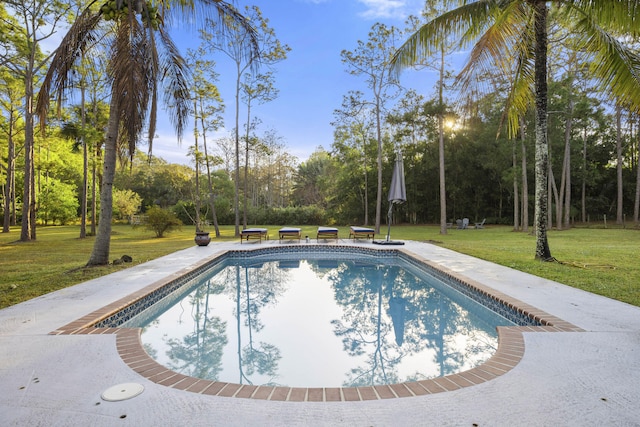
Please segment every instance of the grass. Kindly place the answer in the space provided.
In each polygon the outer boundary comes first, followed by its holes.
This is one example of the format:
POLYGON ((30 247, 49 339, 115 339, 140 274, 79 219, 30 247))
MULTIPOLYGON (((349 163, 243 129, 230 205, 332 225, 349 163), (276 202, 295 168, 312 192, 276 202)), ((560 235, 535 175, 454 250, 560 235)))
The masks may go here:
MULTIPOLYGON (((393 239, 429 242, 460 252, 634 305, 640 306, 640 264, 638 260, 640 245, 640 233, 639 229, 605 228, 601 226, 578 227, 565 231, 550 231, 548 235, 551 252, 558 262, 541 262, 534 259, 536 237, 523 233, 516 233, 508 226, 489 226, 481 230, 449 230, 448 235, 440 235, 438 226, 405 226, 392 226, 391 235, 393 239)), ((194 245, 194 227, 185 227, 160 239, 154 237, 153 232, 125 225, 114 225, 111 243, 111 258, 116 259, 126 254, 133 258, 133 264, 113 265, 95 268, 83 268, 92 249, 94 238, 78 239, 79 230, 78 226, 40 227, 37 231, 37 241, 19 243, 19 228, 0 235, 0 309, 60 289, 174 252, 194 245)), ((221 230, 222 237, 212 239, 212 244, 218 241, 237 241, 233 226, 223 226, 221 230)), ((303 235, 315 239, 316 226, 301 226, 303 235)), ((348 227, 338 227, 341 238, 348 237, 348 227)), ((272 238, 277 238, 277 226, 268 226, 272 238)), ((386 235, 386 227, 381 232, 386 235)))

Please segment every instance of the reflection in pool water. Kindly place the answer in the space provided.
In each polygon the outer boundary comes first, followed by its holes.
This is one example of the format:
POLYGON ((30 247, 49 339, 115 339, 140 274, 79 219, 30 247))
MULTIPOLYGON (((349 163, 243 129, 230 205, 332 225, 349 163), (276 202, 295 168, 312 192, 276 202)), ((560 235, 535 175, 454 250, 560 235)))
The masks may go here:
POLYGON ((332 387, 386 384, 427 379, 467 370, 482 363, 493 355, 497 346, 496 326, 512 323, 464 296, 420 269, 395 257, 378 261, 372 256, 350 261, 309 257, 302 259, 275 260, 272 256, 255 260, 227 258, 197 278, 197 283, 182 291, 174 305, 158 309, 152 320, 134 319, 143 328, 142 341, 147 352, 160 363, 183 374, 205 379, 245 384, 302 387, 332 387))

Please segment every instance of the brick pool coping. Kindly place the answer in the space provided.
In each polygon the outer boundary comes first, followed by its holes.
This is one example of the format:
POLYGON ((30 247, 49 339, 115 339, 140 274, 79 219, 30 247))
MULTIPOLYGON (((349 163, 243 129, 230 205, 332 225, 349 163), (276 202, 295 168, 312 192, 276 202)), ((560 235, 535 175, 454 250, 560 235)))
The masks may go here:
POLYGON ((143 377, 157 384, 185 391, 207 395, 277 401, 304 402, 349 402, 410 397, 450 391, 483 383, 505 374, 515 367, 523 357, 525 349, 523 332, 584 332, 581 328, 485 285, 432 262, 421 256, 404 249, 397 250, 463 283, 473 289, 539 322, 543 326, 498 326, 498 348, 492 357, 482 364, 469 370, 441 377, 419 381, 375 386, 314 388, 246 385, 200 379, 177 373, 160 364, 147 354, 141 342, 141 328, 98 328, 94 325, 187 273, 210 262, 220 254, 168 276, 51 332, 50 335, 92 335, 115 334, 117 351, 124 362, 134 371, 143 377))

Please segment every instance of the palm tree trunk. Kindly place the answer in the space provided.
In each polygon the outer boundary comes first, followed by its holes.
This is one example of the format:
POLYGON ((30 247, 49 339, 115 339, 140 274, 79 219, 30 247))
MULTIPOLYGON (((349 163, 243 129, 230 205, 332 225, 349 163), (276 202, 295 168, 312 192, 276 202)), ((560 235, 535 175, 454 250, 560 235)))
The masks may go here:
POLYGON ((119 125, 119 98, 113 89, 110 107, 110 113, 105 141, 102 182, 100 194, 100 213, 96 239, 87 266, 94 266, 105 265, 109 263, 110 240, 112 224, 112 207, 113 203, 112 192, 116 166, 116 153, 119 125))
POLYGON ((535 97, 536 111, 535 134, 536 139, 535 150, 536 163, 535 168, 535 219, 536 247, 535 258, 542 260, 552 260, 547 237, 547 220, 548 206, 547 202, 548 188, 548 146, 547 123, 547 39, 547 6, 545 0, 537 0, 534 5, 535 11, 535 36, 536 40, 535 55, 535 97))

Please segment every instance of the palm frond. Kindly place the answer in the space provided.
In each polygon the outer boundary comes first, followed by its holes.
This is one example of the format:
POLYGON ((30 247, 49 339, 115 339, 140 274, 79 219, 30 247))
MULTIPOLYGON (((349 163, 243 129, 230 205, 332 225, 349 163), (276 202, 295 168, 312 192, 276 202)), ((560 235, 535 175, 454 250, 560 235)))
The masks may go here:
MULTIPOLYGON (((147 26, 146 30, 153 52, 152 59, 153 57, 152 70, 153 79, 150 83, 151 87, 151 100, 147 132, 148 134, 148 151, 149 159, 151 158, 153 146, 153 140, 155 136, 157 123, 158 101, 158 92, 159 78, 163 78, 160 72, 159 55, 157 49, 157 44, 155 38, 155 31, 151 26, 147 26)), ((143 3, 141 13, 146 16, 146 23, 151 21, 151 12, 148 10, 147 3, 143 3)), ((161 25, 158 30, 163 31, 163 27, 161 25)))
POLYGON ((509 138, 517 135, 520 125, 520 120, 535 104, 535 36, 533 32, 535 16, 528 10, 523 10, 524 14, 520 16, 523 30, 516 39, 517 40, 513 49, 516 53, 517 57, 515 62, 516 66, 511 77, 510 91, 508 95, 500 128, 506 119, 509 138))
POLYGON ((482 0, 467 4, 442 14, 422 26, 407 39, 395 52, 390 63, 390 73, 397 77, 403 69, 412 67, 417 63, 422 63, 430 57, 439 52, 441 46, 447 39, 458 39, 461 46, 473 41, 486 27, 486 23, 496 2, 492 0, 482 0))
POLYGON ((73 69, 82 55, 82 52, 98 38, 98 28, 101 18, 100 14, 92 12, 89 5, 78 17, 63 38, 59 46, 54 52, 50 66, 45 76, 36 101, 36 113, 39 117, 41 126, 45 126, 49 111, 52 94, 56 100, 59 109, 65 94, 74 84, 74 76, 73 69))
POLYGON ((120 140, 128 143, 130 156, 134 154, 137 141, 142 132, 149 108, 149 101, 153 89, 154 69, 157 62, 157 55, 148 38, 142 25, 136 20, 122 19, 117 25, 115 42, 112 49, 110 65, 110 73, 113 79, 112 97, 117 97, 118 110, 120 114, 120 140))
POLYGON ((606 28, 608 32, 628 35, 636 39, 640 34, 640 3, 636 0, 573 0, 562 8, 570 14, 576 9, 586 11, 598 22, 601 27, 606 28))
POLYGON ((260 55, 259 40, 258 34, 251 21, 238 11, 233 2, 218 0, 193 0, 189 2, 172 3, 170 8, 166 6, 162 8, 163 20, 168 23, 175 21, 180 20, 190 27, 193 27, 194 23, 201 29, 205 29, 208 22, 215 22, 222 31, 222 35, 237 33, 239 29, 247 34, 247 42, 241 47, 248 63, 257 61, 249 61, 249 59, 258 59, 260 55))
POLYGON ((460 85, 463 95, 472 85, 482 93, 486 93, 489 88, 480 87, 479 82, 483 81, 482 77, 497 72, 512 81, 514 72, 514 64, 521 64, 521 58, 526 58, 532 51, 533 41, 530 28, 526 24, 531 21, 531 10, 521 2, 510 2, 503 8, 495 8, 491 17, 486 17, 493 22, 479 37, 472 49, 467 64, 463 67, 455 82, 460 85))
POLYGON ((169 115, 172 121, 179 140, 182 138, 183 132, 187 125, 188 119, 191 113, 190 73, 188 65, 184 59, 179 53, 177 48, 169 37, 164 31, 160 31, 161 39, 164 49, 164 53, 161 63, 161 74, 164 87, 164 97, 173 113, 169 115))
POLYGON ((534 94, 534 59, 533 12, 528 4, 518 1, 502 1, 499 6, 492 9, 492 14, 485 17, 490 23, 482 34, 478 35, 477 40, 470 53, 469 60, 456 78, 456 83, 460 88, 459 97, 466 97, 472 89, 476 96, 483 97, 494 91, 492 75, 500 75, 504 81, 509 82, 509 91, 499 129, 507 122, 509 136, 516 134, 520 119, 533 104, 534 94))
POLYGON ((620 40, 598 24, 600 18, 593 15, 587 10, 572 8, 575 18, 571 21, 573 25, 573 33, 580 36, 581 47, 594 56, 590 67, 591 71, 599 82, 603 91, 607 91, 611 93, 617 102, 636 112, 640 112, 640 57, 635 50, 623 44, 620 40))
POLYGON ((518 58, 517 65, 510 87, 510 91, 507 99, 503 116, 501 120, 500 129, 506 120, 507 124, 508 136, 512 137, 517 134, 520 126, 520 120, 526 113, 530 109, 534 106, 534 100, 535 96, 534 87, 534 78, 535 60, 532 51, 518 58))

